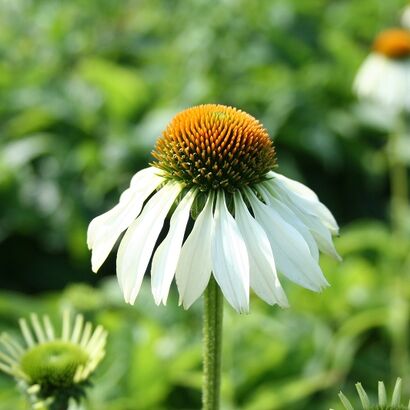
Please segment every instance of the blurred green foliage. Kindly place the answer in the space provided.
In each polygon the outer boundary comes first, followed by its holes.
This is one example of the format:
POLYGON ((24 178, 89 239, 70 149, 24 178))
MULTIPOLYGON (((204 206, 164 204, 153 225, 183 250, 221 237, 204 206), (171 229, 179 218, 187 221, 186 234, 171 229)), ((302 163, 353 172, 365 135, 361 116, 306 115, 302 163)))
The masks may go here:
MULTIPOLYGON (((126 0, 119 2, 108 0, 0 0, 0 225, 1 287, 6 290, 0 294, 0 327, 14 330, 17 318, 33 310, 55 312, 69 304, 110 329, 109 354, 95 382, 87 408, 103 410, 168 409, 195 409, 200 404, 200 304, 187 313, 177 306, 175 294, 166 308, 156 308, 146 288, 133 309, 124 305, 114 282, 107 279, 94 288, 84 283, 61 288, 71 282, 96 282, 97 278, 91 275, 85 239, 88 220, 114 204, 134 173, 147 164, 155 140, 175 113, 186 107, 212 101, 236 106, 260 119, 274 138, 281 172, 311 185, 343 225, 337 245, 345 261, 339 265, 323 257, 323 266, 332 288, 317 296, 290 284, 287 288, 292 308, 280 311, 254 300, 250 316, 239 316, 228 310, 225 325, 223 408, 253 410, 339 408, 337 393, 341 387, 347 395, 358 380, 372 389, 380 378, 392 383, 401 374, 408 362, 409 242, 394 240, 387 226, 389 217, 387 163, 383 149, 390 120, 357 103, 350 89, 355 74, 378 30, 396 25, 405 0, 226 0, 216 3, 204 0, 126 0), (36 296, 22 295, 47 291, 36 296)), ((11 382, 0 378, 0 410, 24 408, 11 382)), ((101 276, 114 274, 114 257, 110 258, 101 276)))

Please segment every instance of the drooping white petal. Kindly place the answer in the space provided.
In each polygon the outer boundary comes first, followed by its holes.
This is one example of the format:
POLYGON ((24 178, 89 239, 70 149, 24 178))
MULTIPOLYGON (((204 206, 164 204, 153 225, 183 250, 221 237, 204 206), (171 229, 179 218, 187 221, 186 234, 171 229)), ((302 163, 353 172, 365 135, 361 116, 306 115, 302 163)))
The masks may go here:
POLYGON ((334 246, 332 239, 331 232, 328 226, 324 224, 322 220, 317 215, 312 212, 306 212, 306 201, 296 196, 294 196, 292 201, 291 193, 282 186, 280 182, 275 180, 264 183, 264 185, 270 193, 279 197, 281 202, 287 205, 298 217, 310 231, 318 246, 321 251, 333 257, 338 260, 342 260, 341 259, 334 246))
POLYGON ((318 197, 314 191, 305 185, 297 181, 284 176, 284 175, 277 173, 273 171, 269 171, 269 175, 275 178, 280 181, 284 184, 293 192, 307 199, 314 201, 319 201, 318 197))
POLYGON ((218 191, 214 217, 214 228, 212 238, 212 268, 214 276, 225 297, 232 306, 240 313, 244 313, 249 311, 249 261, 246 246, 235 220, 229 212, 226 205, 223 191, 218 191))
POLYGON ((125 301, 133 305, 139 291, 143 277, 150 259, 154 247, 168 212, 182 188, 181 184, 169 183, 163 187, 148 201, 139 217, 132 223, 126 232, 120 244, 117 256, 117 272, 119 283, 124 295, 125 301))
POLYGON ((92 270, 96 273, 107 257, 121 233, 130 225, 140 212, 144 202, 147 198, 164 179, 158 175, 158 169, 153 167, 149 167, 138 172, 133 178, 130 186, 121 196, 118 204, 113 208, 107 212, 93 219, 89 225, 87 235, 87 240, 88 246, 92 251, 92 270))
POLYGON ((210 194, 203 209, 200 213, 195 222, 192 230, 182 247, 176 270, 176 281, 179 293, 179 301, 186 310, 202 295, 208 284, 211 274, 212 267, 211 256, 211 244, 214 221, 213 216, 213 209, 214 195, 210 194))
POLYGON ((295 228, 283 220, 281 216, 271 207, 262 203, 250 189, 246 191, 251 205, 257 220, 265 231, 271 244, 272 251, 275 259, 277 269, 291 280, 308 289, 319 291, 328 284, 318 264, 312 257, 308 246, 303 238, 295 228))
POLYGON ((250 283, 252 288, 258 296, 269 304, 278 304, 284 307, 288 306, 288 301, 280 283, 276 270, 275 263, 268 237, 263 229, 252 216, 242 198, 240 193, 236 192, 234 196, 235 210, 235 218, 247 248, 250 268, 250 283))
POLYGON ((268 173, 274 177, 274 183, 287 193, 291 201, 303 207, 304 212, 317 216, 328 229, 334 234, 338 234, 339 228, 335 219, 329 210, 324 204, 320 202, 316 194, 308 187, 298 182, 272 171, 268 173))
POLYGON ((309 247, 311 254, 316 261, 320 260, 319 259, 319 250, 316 241, 307 227, 302 221, 290 208, 273 196, 269 190, 261 183, 257 188, 260 193, 265 201, 282 217, 282 219, 294 227, 302 236, 306 242, 309 247))
POLYGON ((317 216, 305 213, 300 210, 300 208, 294 207, 293 210, 305 224, 308 227, 317 243, 319 248, 323 253, 327 254, 340 261, 342 259, 338 253, 333 243, 331 233, 327 227, 322 224, 321 220, 317 216))
POLYGON ((189 217, 191 206, 195 197, 195 191, 191 189, 184 197, 178 205, 171 218, 169 231, 166 237, 157 249, 153 257, 151 273, 151 286, 155 302, 158 306, 162 300, 165 305, 168 295, 170 286, 175 273, 187 224, 189 217))
MULTIPOLYGON (((144 191, 149 190, 151 185, 160 183, 163 178, 157 174, 159 170, 153 167, 149 167, 138 172, 132 177, 129 188, 122 193, 118 204, 110 210, 99 216, 93 219, 89 225, 87 233, 87 243, 90 250, 94 245, 95 241, 106 231, 111 223, 122 214, 123 210, 130 206, 135 198, 134 192, 144 191)), ((149 195, 157 186, 156 184, 147 195, 149 195)), ((142 199, 143 202, 146 199, 142 199)))

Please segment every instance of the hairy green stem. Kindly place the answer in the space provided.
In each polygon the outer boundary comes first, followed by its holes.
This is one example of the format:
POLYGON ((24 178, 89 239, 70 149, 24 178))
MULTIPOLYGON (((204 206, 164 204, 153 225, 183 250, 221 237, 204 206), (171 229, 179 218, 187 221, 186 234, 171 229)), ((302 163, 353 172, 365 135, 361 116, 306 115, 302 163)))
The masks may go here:
POLYGON ((211 279, 204 295, 203 330, 203 385, 202 398, 203 410, 218 410, 220 402, 221 361, 222 335, 223 309, 223 298, 220 289, 213 277, 211 279))

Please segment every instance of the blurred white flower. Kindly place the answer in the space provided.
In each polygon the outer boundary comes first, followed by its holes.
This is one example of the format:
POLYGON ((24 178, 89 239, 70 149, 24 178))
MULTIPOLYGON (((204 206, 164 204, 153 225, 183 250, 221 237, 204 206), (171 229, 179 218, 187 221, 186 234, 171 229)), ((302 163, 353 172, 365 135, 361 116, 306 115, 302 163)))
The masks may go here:
POLYGON ((231 107, 210 104, 191 108, 180 113, 174 118, 158 141, 153 154, 157 162, 137 173, 115 207, 91 222, 88 231, 88 245, 92 252, 92 269, 96 272, 105 260, 122 232, 127 230, 121 241, 117 256, 117 277, 126 302, 131 304, 135 302, 152 255, 151 278, 152 291, 156 304, 166 303, 171 283, 175 275, 181 303, 187 309, 203 294, 212 273, 228 301, 238 312, 247 312, 249 308, 249 288, 253 289, 258 296, 270 304, 287 305, 287 300, 278 278, 277 271, 296 283, 308 289, 319 291, 328 285, 318 264, 319 250, 339 258, 330 237, 338 232, 338 226, 330 211, 320 202, 314 192, 305 186, 272 171, 275 165, 275 153, 271 140, 262 125, 250 115, 231 107), (172 215, 169 228, 165 238, 154 252, 154 248, 168 214, 172 215), (186 233, 190 214, 195 221, 190 232, 186 233))
POLYGON ((410 32, 403 29, 391 29, 380 33, 374 42, 373 46, 373 50, 363 63, 358 72, 354 81, 354 90, 360 98, 367 99, 384 107, 395 111, 410 110, 410 32))
POLYGON ((410 4, 408 4, 404 9, 402 15, 401 22, 404 28, 405 27, 406 29, 410 29, 410 4))

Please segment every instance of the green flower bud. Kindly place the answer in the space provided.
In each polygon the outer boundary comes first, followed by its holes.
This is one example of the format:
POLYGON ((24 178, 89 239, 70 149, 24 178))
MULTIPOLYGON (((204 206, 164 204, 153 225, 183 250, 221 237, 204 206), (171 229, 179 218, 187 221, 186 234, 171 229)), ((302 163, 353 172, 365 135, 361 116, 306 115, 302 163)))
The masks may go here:
POLYGON ((81 366, 85 366, 88 360, 89 356, 83 349, 75 344, 69 342, 55 341, 51 341, 36 346, 28 350, 21 358, 21 367, 24 372, 29 378, 32 383, 55 388, 59 387, 64 388, 71 387, 74 383, 74 376, 77 369, 81 366))
POLYGON ((37 314, 32 314, 29 321, 20 318, 20 326, 24 344, 16 340, 5 333, 0 336, 0 370, 14 377, 24 392, 28 396, 33 408, 64 408, 71 398, 79 401, 81 397, 85 395, 85 387, 90 384, 89 378, 105 354, 105 348, 107 333, 100 325, 94 331, 90 322, 84 323, 83 315, 77 315, 72 323, 68 310, 63 315, 61 334, 57 336, 54 328, 48 316, 44 316, 41 321, 37 314), (47 406, 51 403, 51 407, 47 406))
MULTIPOLYGON (((410 410, 410 400, 407 406, 401 404, 402 378, 397 378, 392 397, 390 404, 388 402, 385 385, 381 380, 378 384, 378 404, 372 404, 366 392, 360 383, 356 383, 356 388, 360 399, 361 405, 362 410, 410 410)), ((355 409, 347 397, 340 391, 339 396, 345 410, 355 410, 355 409)))

